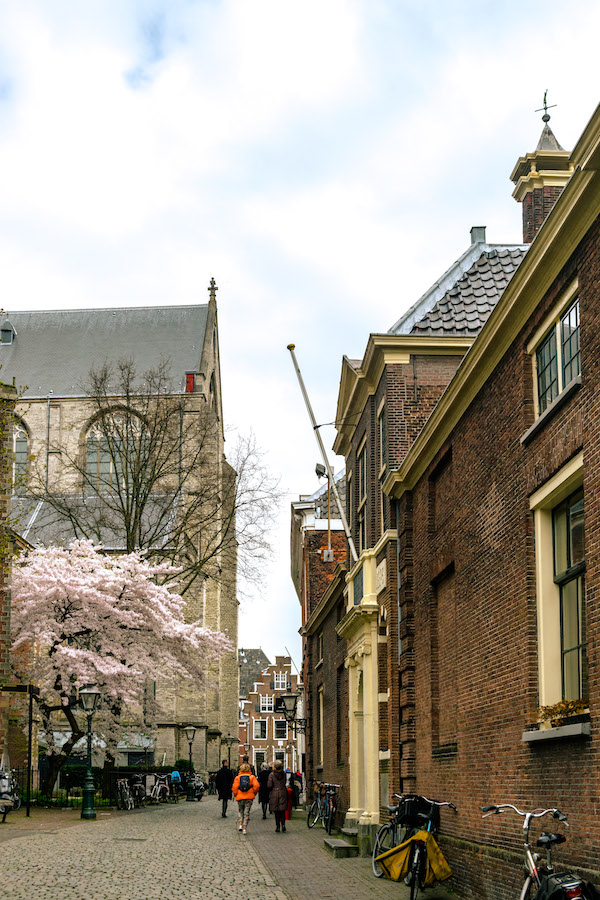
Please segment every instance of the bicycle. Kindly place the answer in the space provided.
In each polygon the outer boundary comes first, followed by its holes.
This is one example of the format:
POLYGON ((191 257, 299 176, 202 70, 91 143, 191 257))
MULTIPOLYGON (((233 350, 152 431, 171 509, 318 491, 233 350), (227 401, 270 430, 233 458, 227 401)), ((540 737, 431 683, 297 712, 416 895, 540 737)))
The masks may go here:
POLYGON ((556 808, 528 812, 520 810, 513 804, 501 804, 482 807, 483 819, 493 814, 499 814, 508 808, 524 818, 523 826, 524 844, 524 881, 519 900, 528 900, 542 894, 547 897, 553 891, 563 890, 560 896, 567 898, 582 898, 590 896, 589 889, 596 891, 591 884, 582 881, 577 875, 566 872, 556 873, 551 858, 553 846, 567 841, 565 835, 561 833, 542 832, 535 845, 546 851, 546 862, 539 865, 541 854, 532 852, 529 835, 532 820, 549 815, 568 826, 567 815, 556 808))
POLYGON ((116 802, 117 809, 122 810, 131 810, 134 806, 134 799, 127 779, 124 778, 117 781, 116 802))
POLYGON ((168 777, 165 775, 154 774, 155 781, 148 797, 149 802, 168 802, 169 798, 169 788, 168 777))
MULTIPOLYGON (((378 831, 373 848, 372 855, 372 867, 374 875, 379 878, 383 877, 385 873, 381 865, 377 862, 376 857, 397 846, 402 843, 406 838, 407 827, 403 824, 402 820, 404 807, 403 803, 396 805, 387 805, 387 809, 390 814, 389 822, 381 826, 378 831)), ((391 799, 396 799, 403 800, 403 796, 395 793, 391 799)))
POLYGON ((317 795, 310 807, 307 816, 307 827, 312 828, 320 819, 328 834, 332 834, 337 808, 337 791, 341 786, 338 784, 320 782, 315 785, 315 791, 317 795))
POLYGON ((147 802, 146 791, 145 785, 141 775, 133 775, 131 781, 131 791, 134 802, 134 806, 141 808, 145 807, 147 802))
MULTIPOLYGON (((421 831, 425 831, 436 837, 440 828, 439 808, 447 806, 457 812, 456 806, 448 801, 435 801, 421 795, 393 795, 399 798, 400 802, 397 807, 388 807, 393 818, 395 827, 391 827, 392 823, 382 826, 378 833, 373 851, 372 862, 374 874, 378 875, 379 866, 375 857, 399 844, 394 843, 387 847, 385 840, 394 841, 400 836, 399 843, 403 843, 421 831)), ((408 871, 404 882, 410 889, 410 900, 416 900, 419 889, 423 891, 427 868, 427 843, 423 840, 416 840, 411 844, 408 871)))

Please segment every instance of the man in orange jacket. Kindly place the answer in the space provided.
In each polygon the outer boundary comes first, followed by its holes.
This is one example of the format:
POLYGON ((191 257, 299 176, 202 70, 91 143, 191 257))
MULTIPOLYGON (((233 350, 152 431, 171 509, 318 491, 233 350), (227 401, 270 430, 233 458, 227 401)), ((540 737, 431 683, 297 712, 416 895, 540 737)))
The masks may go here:
POLYGON ((247 828, 250 812, 254 798, 259 791, 259 783, 255 775, 252 774, 249 764, 242 764, 232 786, 232 791, 238 803, 239 816, 238 817, 238 830, 245 834, 247 833, 247 828))

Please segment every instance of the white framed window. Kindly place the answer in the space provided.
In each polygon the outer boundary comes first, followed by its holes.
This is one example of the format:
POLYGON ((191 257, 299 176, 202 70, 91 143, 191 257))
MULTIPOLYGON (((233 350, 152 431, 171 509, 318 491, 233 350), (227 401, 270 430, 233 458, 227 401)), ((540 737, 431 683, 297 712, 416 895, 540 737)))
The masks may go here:
POLYGON ((387 449, 386 444, 387 440, 386 431, 385 397, 381 403, 378 413, 378 426, 379 448, 379 463, 380 473, 384 470, 387 460, 387 449))
POLYGON ((253 726, 253 738, 262 740, 266 739, 267 735, 267 719, 254 719, 253 726))
POLYGON ((323 655, 324 645, 323 632, 320 632, 317 637, 317 664, 323 661, 323 655))
POLYGON ((287 672, 274 672, 274 690, 286 690, 288 681, 287 680, 287 672))
POLYGON ((285 767, 285 751, 275 751, 274 758, 276 760, 280 760, 284 765, 285 767))
POLYGON ((284 719, 274 720, 274 738, 280 740, 287 740, 287 723, 284 719))
POLYGON ((587 652, 585 574, 585 525, 584 520, 585 500, 583 490, 583 455, 581 452, 529 499, 534 515, 536 555, 536 584, 538 615, 538 654, 540 706, 551 706, 563 700, 582 700, 587 703, 587 652))
POLYGON ((317 745, 318 761, 318 765, 323 765, 324 755, 324 692, 323 685, 320 685, 318 689, 318 741, 317 745))
POLYGON ((575 282, 565 294, 560 303, 542 324, 530 342, 527 348, 533 359, 536 416, 541 415, 556 399, 581 373, 580 346, 580 324, 579 301, 575 282))
POLYGON ((273 695, 260 695, 260 712, 272 712, 274 709, 274 700, 273 695))

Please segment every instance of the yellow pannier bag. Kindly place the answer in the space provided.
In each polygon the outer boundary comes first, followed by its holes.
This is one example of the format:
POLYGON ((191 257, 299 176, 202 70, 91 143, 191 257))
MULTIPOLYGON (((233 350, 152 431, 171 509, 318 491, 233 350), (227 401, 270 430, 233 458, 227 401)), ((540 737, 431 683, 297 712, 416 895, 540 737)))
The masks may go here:
POLYGON ((426 858, 426 869, 424 875, 423 886, 427 887, 432 885, 437 881, 443 881, 451 876, 452 872, 436 841, 430 833, 425 831, 419 831, 400 845, 387 851, 376 858, 387 877, 394 881, 403 880, 409 872, 412 844, 416 842, 425 842, 427 851, 426 858))

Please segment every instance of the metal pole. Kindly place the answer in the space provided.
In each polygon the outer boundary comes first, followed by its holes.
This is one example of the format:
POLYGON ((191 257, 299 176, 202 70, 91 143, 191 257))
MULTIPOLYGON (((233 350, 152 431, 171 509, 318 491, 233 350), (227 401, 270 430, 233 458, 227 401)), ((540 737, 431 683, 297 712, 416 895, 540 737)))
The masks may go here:
POLYGON ((186 801, 194 801, 194 789, 192 779, 192 741, 189 741, 189 764, 188 783, 186 801))
POLYGON ((95 795, 95 789, 92 771, 92 735, 91 724, 93 712, 86 715, 88 720, 87 737, 87 770, 83 792, 83 801, 82 805, 81 818, 89 820, 96 820, 96 812, 94 803, 95 795))
POLYGON ((33 684, 28 684, 29 702, 28 731, 28 765, 26 791, 26 817, 30 817, 31 797, 31 785, 32 763, 32 743, 33 721, 33 684))
POLYGON ((328 475, 329 483, 336 499, 342 524, 347 538, 351 556, 354 562, 358 562, 358 556, 351 535, 334 478, 320 434, 316 422, 310 402, 294 352, 295 348, 295 344, 289 344, 287 348, 290 352, 307 409, 328 475))

